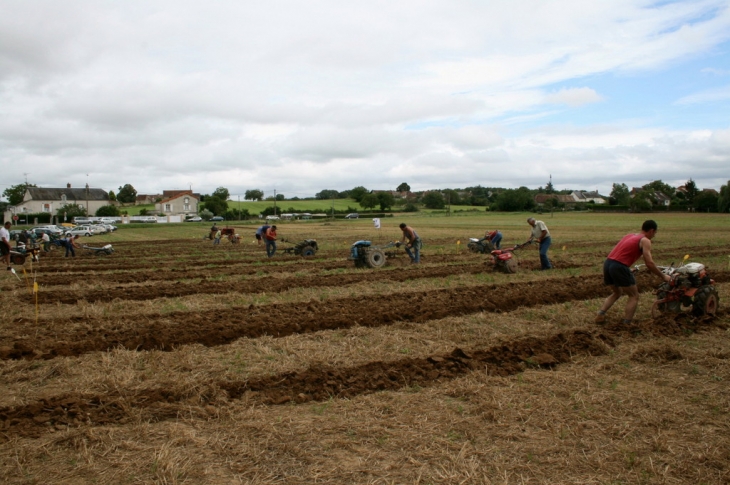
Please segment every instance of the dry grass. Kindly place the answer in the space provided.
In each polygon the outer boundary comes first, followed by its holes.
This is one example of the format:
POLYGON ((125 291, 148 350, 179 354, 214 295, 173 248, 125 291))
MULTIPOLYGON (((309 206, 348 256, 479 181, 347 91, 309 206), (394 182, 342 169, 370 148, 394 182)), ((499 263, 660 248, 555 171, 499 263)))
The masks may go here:
MULTIPOLYGON (((171 352, 116 350, 46 360, 0 361, 0 407, 17 406, 51 396, 75 393, 133 395, 144 389, 176 389, 189 398, 178 404, 176 419, 150 420, 150 416, 130 403, 125 423, 48 428, 35 438, 3 430, 0 441, 0 482, 11 484, 89 484, 93 483, 218 484, 288 483, 437 484, 592 484, 730 484, 730 333, 726 311, 714 325, 680 336, 633 335, 619 338, 606 356, 579 356, 550 370, 530 368, 509 377, 495 377, 482 368, 426 387, 412 386, 398 390, 299 404, 263 405, 247 396, 231 400, 215 383, 300 371, 321 364, 343 367, 447 354, 455 348, 484 349, 527 336, 546 336, 573 330, 601 331, 590 322, 601 297, 585 301, 527 307, 504 313, 478 313, 417 323, 400 322, 383 328, 356 327, 276 338, 240 339, 221 347, 186 345, 171 352)), ((183 298, 41 306, 41 317, 58 316, 59 335, 64 334, 63 319, 76 314, 111 320, 118 314, 139 317, 174 311, 206 313, 212 309, 319 301, 365 295, 373 296, 513 282, 598 274, 599 258, 595 268, 565 269, 546 275, 531 271, 512 275, 457 275, 448 278, 412 280, 406 285, 385 281, 341 287, 299 288, 276 294, 193 295, 183 298)), ((554 251, 556 257, 581 265, 608 249, 624 227, 614 220, 581 239, 586 227, 573 220, 569 230, 546 219, 555 234, 558 227, 578 248, 554 251)), ((447 242, 454 232, 470 233, 466 218, 422 220, 425 236, 447 242)), ((726 236, 725 229, 713 235, 692 234, 655 243, 667 253, 681 253, 682 244, 699 246, 726 236)), ((27 290, 23 286, 1 292, 0 299, 8 319, 32 314, 33 309, 19 304, 27 290)), ((331 247, 344 226, 321 226, 331 247)), ((643 295, 636 317, 648 320, 651 296, 643 295)), ((343 235, 343 242, 370 231, 363 222, 343 235)), ((255 276, 265 284, 266 278, 297 278, 297 271, 284 269, 281 274, 255 276)), ((23 336, 24 328, 0 327, 3 336, 23 336)), ((730 289, 718 284, 722 307, 730 300, 730 289)), ((445 243, 424 249, 445 254, 452 249, 445 243)), ((507 231, 525 232, 522 220, 507 231)), ((672 218, 671 231, 679 231, 680 224, 672 218)), ((91 288, 78 281, 71 289, 91 288)))

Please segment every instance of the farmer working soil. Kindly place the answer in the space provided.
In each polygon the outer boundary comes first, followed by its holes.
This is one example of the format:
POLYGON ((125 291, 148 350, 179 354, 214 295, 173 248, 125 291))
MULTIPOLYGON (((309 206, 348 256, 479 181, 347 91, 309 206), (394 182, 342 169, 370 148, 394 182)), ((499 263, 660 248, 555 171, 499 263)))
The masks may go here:
POLYGON ((539 250, 541 266, 541 270, 553 269, 551 263, 547 255, 548 250, 551 244, 551 239, 549 231, 543 221, 537 221, 531 217, 527 219, 528 224, 532 227, 530 241, 536 240, 539 244, 539 250))
POLYGON ((276 241, 277 237, 276 230, 277 229, 276 225, 272 225, 265 231, 264 236, 265 243, 266 247, 266 250, 268 258, 273 257, 276 251, 276 241))
POLYGON ((415 231, 404 223, 401 223, 399 226, 403 233, 403 237, 401 241, 401 245, 407 241, 405 248, 406 253, 409 255, 412 264, 420 264, 420 251, 422 247, 422 240, 415 231))
POLYGON ((70 233, 64 241, 64 245, 66 249, 65 257, 69 257, 69 253, 73 257, 75 257, 75 249, 81 248, 75 241, 80 237, 77 235, 72 236, 70 233))
POLYGON ((9 230, 11 226, 11 222, 5 222, 3 226, 0 229, 0 254, 2 257, 2 261, 7 265, 7 270, 11 270, 10 263, 10 252, 11 248, 10 241, 10 235, 9 230))
POLYGON ((503 237, 501 232, 499 230, 495 230, 491 232, 488 229, 485 234, 485 240, 490 241, 495 249, 500 249, 500 244, 503 237))
POLYGON ((258 245, 260 246, 264 237, 265 232, 269 229, 269 225, 266 224, 261 226, 256 230, 255 237, 258 245))
POLYGON ((626 234, 608 255, 603 267, 604 283, 612 288, 612 293, 604 302, 595 319, 595 323, 606 323, 606 313, 617 300, 624 294, 628 295, 628 300, 624 314, 623 324, 631 323, 639 301, 639 293, 634 275, 630 268, 642 255, 647 268, 666 282, 671 280, 670 276, 662 273, 654 262, 651 253, 651 240, 655 237, 658 227, 656 221, 648 220, 643 223, 640 234, 626 234))

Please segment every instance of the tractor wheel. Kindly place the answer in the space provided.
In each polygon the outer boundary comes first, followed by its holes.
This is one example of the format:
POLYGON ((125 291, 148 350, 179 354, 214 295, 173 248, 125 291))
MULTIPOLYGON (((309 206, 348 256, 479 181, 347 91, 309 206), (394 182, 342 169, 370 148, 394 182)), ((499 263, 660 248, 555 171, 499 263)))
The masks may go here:
POLYGON ((309 246, 305 246, 301 249, 300 253, 302 257, 310 257, 314 256, 316 252, 313 247, 309 246))
POLYGON ((718 293, 714 286, 703 286, 698 289, 694 296, 694 299, 692 305, 692 311, 695 316, 711 315, 715 315, 717 312, 719 304, 719 298, 718 293))
POLYGON ((361 259, 357 259, 353 261, 356 268, 363 268, 366 266, 365 262, 361 259))
POLYGON ((514 257, 504 262, 504 268, 506 273, 508 273, 512 274, 517 273, 518 265, 517 261, 514 257))
POLYGON ((25 255, 19 254, 11 254, 11 262, 16 265, 22 265, 25 263, 25 259, 26 259, 25 255))
MULTIPOLYGON (((652 317, 657 318, 663 313, 667 311, 668 307, 667 302, 661 303, 655 303, 652 308, 652 317)), ((671 289, 670 283, 663 282, 657 290, 657 300, 662 300, 667 297, 668 293, 671 289)))
POLYGON ((377 268, 383 266, 385 263, 386 257, 382 250, 378 249, 370 249, 366 255, 366 264, 371 268, 377 268))
POLYGON ((478 244, 474 242, 470 242, 467 246, 470 251, 475 253, 479 253, 482 252, 478 244))

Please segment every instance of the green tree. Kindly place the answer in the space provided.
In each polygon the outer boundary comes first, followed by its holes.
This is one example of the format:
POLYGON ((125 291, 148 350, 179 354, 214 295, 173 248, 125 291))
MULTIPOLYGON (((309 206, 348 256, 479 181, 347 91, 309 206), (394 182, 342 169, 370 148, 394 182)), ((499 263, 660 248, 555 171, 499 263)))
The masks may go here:
POLYGON ((701 191, 695 198, 695 207, 698 212, 714 212, 718 211, 719 207, 719 201, 720 199, 717 194, 711 191, 701 191))
POLYGON ((642 190, 635 194, 633 198, 630 199, 629 205, 630 209, 634 212, 639 212, 643 211, 650 210, 655 202, 653 194, 654 190, 651 189, 647 190, 642 190))
POLYGON ((108 194, 110 202, 111 201, 116 201, 117 199, 115 194, 114 191, 110 190, 108 194))
POLYGON ((724 213, 730 212, 730 179, 727 184, 722 186, 720 190, 720 195, 718 199, 718 208, 719 212, 724 213))
POLYGON ((281 201, 285 200, 285 195, 283 194, 277 194, 275 198, 276 201, 281 201))
POLYGON ((690 207, 695 207, 695 199, 700 192, 695 182, 690 178, 685 184, 686 193, 685 198, 687 202, 690 207))
POLYGON ((56 213, 60 220, 64 221, 68 220, 69 221, 78 216, 80 217, 87 216, 85 208, 80 206, 76 204, 66 204, 58 209, 56 213))
POLYGON ((137 193, 136 189, 130 184, 126 184, 122 187, 119 187, 117 195, 117 200, 122 203, 134 203, 136 199, 137 193))
POLYGON ((459 194, 456 190, 450 189, 446 189, 442 191, 443 195, 448 204, 455 205, 461 205, 461 200, 459 194))
POLYGON ((205 202, 202 204, 205 209, 211 212, 216 215, 223 215, 228 209, 228 202, 220 198, 221 197, 211 195, 206 197, 205 202))
POLYGON ((660 180, 656 180, 652 182, 643 186, 642 189, 647 190, 651 190, 661 192, 667 196, 671 198, 675 191, 675 188, 669 185, 664 183, 660 180))
POLYGON ((445 201, 442 195, 439 191, 430 191, 422 197, 422 202, 426 208, 433 209, 443 209, 445 206, 445 201))
POLYGON ((545 188, 545 193, 547 194, 551 194, 555 192, 554 187, 552 183, 551 178, 545 188))
POLYGON ((395 203, 395 199, 393 195, 389 192, 379 192, 377 195, 379 205, 381 210, 384 211, 388 209, 392 208, 395 203))
POLYGON ((258 189, 254 189, 250 190, 246 190, 244 198, 245 200, 260 201, 262 200, 264 196, 264 192, 262 190, 258 189))
POLYGON ((17 205, 23 202, 26 190, 29 187, 36 187, 36 184, 30 184, 25 183, 21 184, 15 185, 4 190, 2 195, 7 198, 10 205, 13 206, 17 205))
POLYGON ((340 198, 340 194, 337 190, 329 189, 325 189, 320 192, 315 194, 315 199, 319 200, 323 200, 334 199, 340 198))
POLYGON ((114 205, 106 205, 101 207, 96 211, 95 216, 100 217, 119 217, 120 213, 119 209, 114 205))
POLYGON ((517 189, 508 189, 501 192, 496 198, 495 203, 497 210, 504 211, 523 211, 532 209, 535 205, 534 199, 531 192, 525 187, 521 187, 517 189))
POLYGON ((229 191, 227 188, 223 187, 219 187, 213 192, 212 196, 215 196, 224 201, 225 201, 229 200, 230 196, 229 191))
POLYGON ((630 199, 630 193, 627 185, 623 183, 619 184, 613 182, 612 190, 609 197, 613 198, 618 205, 629 205, 630 199))
POLYGON ((405 182, 403 182, 398 186, 396 190, 399 192, 409 192, 411 189, 410 185, 405 182))
POLYGON ((359 203, 360 201, 361 203, 362 198, 369 193, 368 189, 362 186, 359 186, 354 188, 349 191, 349 196, 359 203))
POLYGON ((372 193, 367 193, 360 198, 359 205, 365 209, 371 209, 377 206, 379 202, 377 195, 372 193))

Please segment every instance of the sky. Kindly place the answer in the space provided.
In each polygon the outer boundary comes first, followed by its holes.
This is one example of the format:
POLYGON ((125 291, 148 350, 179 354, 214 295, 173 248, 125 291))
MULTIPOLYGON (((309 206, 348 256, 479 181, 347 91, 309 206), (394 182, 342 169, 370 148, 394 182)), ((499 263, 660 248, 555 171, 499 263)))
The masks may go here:
POLYGON ((513 0, 289 1, 87 0, 1 0, 0 19, 0 190, 25 182, 44 187, 85 186, 115 191, 129 182, 141 195, 186 188, 205 195, 225 186, 234 200, 252 188, 291 197, 310 197, 324 189, 346 190, 358 186, 385 191, 405 182, 415 191, 475 186, 539 188, 551 181, 556 189, 597 190, 607 196, 615 182, 637 187, 658 179, 677 187, 692 178, 700 188, 719 188, 730 180, 730 0, 653 1, 635 0, 513 0))

